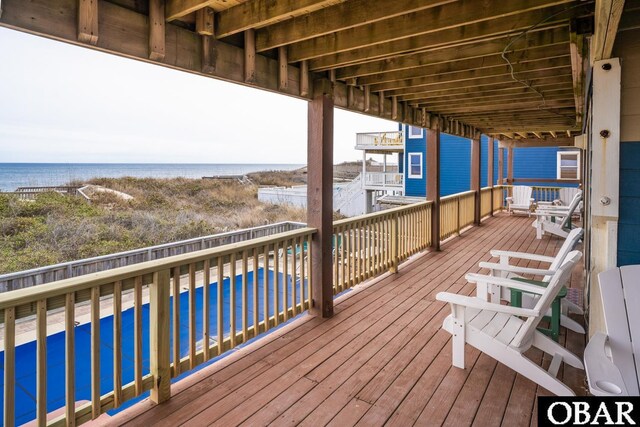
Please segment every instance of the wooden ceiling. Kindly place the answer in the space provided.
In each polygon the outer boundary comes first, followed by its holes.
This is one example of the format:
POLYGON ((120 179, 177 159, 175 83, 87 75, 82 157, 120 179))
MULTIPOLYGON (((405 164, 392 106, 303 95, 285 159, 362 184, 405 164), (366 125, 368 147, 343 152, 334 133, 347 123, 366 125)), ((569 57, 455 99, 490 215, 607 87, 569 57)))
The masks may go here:
POLYGON ((587 39, 593 31, 594 2, 560 0, 155 0, 2 0, 1 25, 167 66, 309 99, 315 82, 322 78, 333 82, 336 106, 428 128, 437 120, 446 132, 469 137, 481 132, 502 138, 547 140, 575 135, 581 131, 586 67, 588 62, 587 39))

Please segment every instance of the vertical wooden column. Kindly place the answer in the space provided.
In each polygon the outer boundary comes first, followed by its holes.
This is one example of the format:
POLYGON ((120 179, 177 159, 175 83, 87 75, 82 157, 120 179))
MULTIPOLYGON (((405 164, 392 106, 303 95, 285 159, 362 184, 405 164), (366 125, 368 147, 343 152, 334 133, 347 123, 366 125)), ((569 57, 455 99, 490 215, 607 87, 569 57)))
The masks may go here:
POLYGON ((314 235, 312 241, 311 275, 312 283, 312 302, 311 313, 325 318, 333 316, 332 250, 333 220, 333 109, 333 84, 327 80, 314 81, 314 95, 308 106, 308 159, 307 222, 309 226, 319 230, 314 235))
MULTIPOLYGON (((171 374, 170 363, 170 310, 169 305, 170 297, 169 293, 170 283, 170 270, 164 270, 159 272, 154 273, 153 283, 149 285, 150 307, 150 372, 154 379, 151 391, 150 399, 155 403, 161 403, 169 399, 171 394, 170 387, 171 374)), ((178 366, 181 360, 174 360, 174 365, 178 366)))
POLYGON ((480 134, 476 134, 472 140, 471 145, 471 190, 474 191, 474 225, 480 225, 481 215, 481 197, 480 193, 481 187, 481 143, 480 134))
POLYGON ((166 50, 165 31, 165 0, 149 0, 149 57, 151 60, 160 61, 164 60, 166 50))
POLYGON ((499 146, 498 151, 498 185, 503 185, 504 183, 504 148, 503 148, 499 146))
POLYGON ((513 185, 513 176, 514 170, 513 166, 514 164, 514 150, 512 146, 509 146, 507 152, 507 163, 508 161, 507 170, 507 184, 509 185, 513 185))
POLYGON ((440 251, 440 125, 438 117, 427 131, 426 141, 427 147, 427 190, 427 199, 432 200, 433 204, 431 216, 431 246, 433 250, 440 251))
POLYGON ((494 212, 493 192, 494 182, 494 138, 490 137, 488 141, 487 167, 487 184, 490 189, 491 187, 490 208, 490 215, 493 216, 494 212))

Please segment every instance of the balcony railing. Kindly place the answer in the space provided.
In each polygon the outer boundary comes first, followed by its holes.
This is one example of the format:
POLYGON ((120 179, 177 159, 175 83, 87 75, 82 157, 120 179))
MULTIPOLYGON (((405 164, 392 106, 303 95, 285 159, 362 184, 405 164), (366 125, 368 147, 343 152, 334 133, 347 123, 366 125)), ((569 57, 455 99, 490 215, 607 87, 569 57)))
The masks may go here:
MULTIPOLYGON (((52 411, 60 410, 60 415, 48 423, 61 426, 72 420, 79 424, 94 418, 149 390, 153 401, 160 402, 170 398, 170 380, 197 367, 298 315, 310 307, 313 285, 311 278, 311 241, 316 231, 311 227, 169 257, 0 294, 0 322, 4 322, 4 426, 31 419, 16 419, 16 383, 25 368, 30 375, 35 369, 35 407, 29 411, 43 425, 52 411), (30 321, 35 330, 35 366, 31 367, 22 354, 21 337, 16 335, 16 322, 21 319, 20 330, 30 321), (63 386, 48 382, 48 371, 55 369, 47 361, 54 356, 64 361, 63 386), (51 407, 48 401, 64 402, 63 408, 51 407), (75 405, 84 399, 90 403, 75 405)), ((432 245, 432 202, 427 201, 336 222, 333 228, 333 293, 337 294, 384 272, 396 270, 401 262, 432 245)), ((475 192, 467 192, 441 198, 441 241, 474 222, 475 192)), ((493 194, 494 210, 502 209, 503 188, 482 189, 482 194, 493 194)), ((481 195, 482 204, 492 199, 481 195)))
POLYGON ((364 177, 364 184, 365 188, 387 189, 403 189, 403 173, 387 172, 365 172, 364 177))
POLYGON ((363 133, 356 134, 356 149, 383 149, 396 150, 403 149, 403 133, 399 131, 393 132, 363 133))

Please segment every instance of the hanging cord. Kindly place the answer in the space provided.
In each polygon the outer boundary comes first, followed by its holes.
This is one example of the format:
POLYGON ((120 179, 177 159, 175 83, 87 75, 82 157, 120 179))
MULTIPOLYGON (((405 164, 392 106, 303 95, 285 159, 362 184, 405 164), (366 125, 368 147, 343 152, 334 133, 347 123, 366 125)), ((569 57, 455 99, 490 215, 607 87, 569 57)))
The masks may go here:
POLYGON ((529 32, 540 26, 555 17, 574 9, 593 3, 593 1, 586 1, 574 5, 550 15, 533 25, 523 31, 514 38, 506 45, 501 54, 502 59, 507 62, 510 71, 510 75, 513 80, 523 85, 538 94, 542 100, 542 104, 538 106, 538 110, 544 110, 566 118, 574 119, 574 117, 568 116, 546 108, 546 100, 544 94, 538 90, 525 80, 519 79, 516 75, 512 62, 507 57, 507 52, 512 45, 518 40, 525 36, 529 32))

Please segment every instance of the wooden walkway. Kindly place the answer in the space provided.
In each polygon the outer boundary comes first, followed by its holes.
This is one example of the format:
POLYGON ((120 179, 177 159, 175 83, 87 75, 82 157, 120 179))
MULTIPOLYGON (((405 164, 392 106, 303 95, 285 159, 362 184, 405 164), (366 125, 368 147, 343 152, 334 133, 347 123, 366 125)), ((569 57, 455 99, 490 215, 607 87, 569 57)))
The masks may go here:
MULTIPOLYGON (((318 426, 380 425, 523 426, 536 425, 536 396, 549 393, 492 359, 467 345, 467 370, 451 367, 450 335, 439 328, 450 308, 435 300, 436 293, 443 291, 471 294, 475 289, 464 280, 466 272, 479 272, 478 262, 490 259, 489 250, 495 248, 525 251, 554 255, 562 240, 548 237, 536 241, 530 218, 501 216, 487 221, 444 244, 442 252, 422 254, 404 264, 396 275, 388 275, 339 299, 336 305, 336 315, 328 320, 304 316, 283 328, 174 385, 171 400, 156 407, 146 400, 111 418, 96 420, 111 425, 197 426, 204 425, 232 426, 295 425, 318 426)), ((585 394, 583 372, 566 366, 560 371, 561 378, 579 394, 585 394)), ((584 336, 562 332, 561 342, 581 357, 584 344, 584 336)), ((581 274, 577 268, 571 286, 581 286, 581 274)), ((531 349, 530 357, 543 363, 541 353, 531 349)), ((536 267, 537 263, 522 264, 536 267)))

